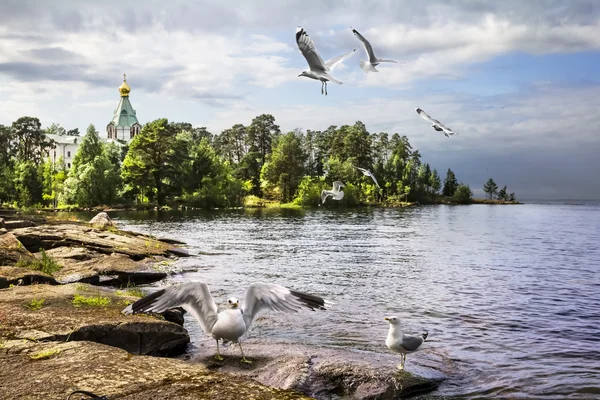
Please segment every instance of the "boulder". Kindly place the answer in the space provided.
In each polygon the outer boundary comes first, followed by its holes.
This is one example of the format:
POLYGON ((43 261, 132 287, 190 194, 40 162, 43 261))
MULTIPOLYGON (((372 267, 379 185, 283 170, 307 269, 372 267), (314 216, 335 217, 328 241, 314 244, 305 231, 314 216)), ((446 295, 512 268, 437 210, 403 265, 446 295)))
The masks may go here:
POLYGON ((4 229, 5 227, 5 222, 4 218, 1 218, 0 216, 0 229, 4 229))
POLYGON ((37 271, 25 268, 6 266, 0 266, 0 289, 7 288, 13 285, 29 285, 43 283, 55 285, 58 284, 54 278, 40 271, 37 271))
POLYGON ((0 234, 0 265, 14 265, 21 259, 30 260, 34 260, 35 258, 17 238, 10 232, 3 230, 0 234))
POLYGON ((116 228, 116 224, 114 222, 108 215, 106 212, 100 212, 94 217, 90 220, 89 224, 93 227, 99 229, 106 229, 110 227, 115 228, 116 228))
MULTIPOLYGON (((150 399, 165 400, 170 399, 187 400, 198 399, 202 400, 215 399, 224 400, 243 399, 266 400, 310 400, 298 392, 267 387, 244 377, 210 371, 199 365, 193 365, 180 360, 153 357, 133 356, 125 351, 104 345, 90 342, 45 343, 16 340, 2 342, 0 353, 0 389, 3 399, 62 400, 75 390, 85 390, 110 399, 146 400, 150 399)), ((80 399, 75 394, 72 399, 80 399)))
POLYGON ((10 221, 5 221, 4 226, 7 230, 12 230, 20 228, 31 227, 37 226, 36 225, 33 221, 27 220, 12 220, 10 221))
POLYGON ((0 337, 49 341, 92 341, 118 347, 134 354, 169 356, 183 353, 189 340, 188 332, 180 325, 146 315, 133 315, 125 316, 121 312, 127 305, 139 299, 124 292, 101 288, 85 284, 70 284, 57 286, 46 285, 16 286, 12 288, 0 290, 0 307, 4 316, 0 325, 0 337))

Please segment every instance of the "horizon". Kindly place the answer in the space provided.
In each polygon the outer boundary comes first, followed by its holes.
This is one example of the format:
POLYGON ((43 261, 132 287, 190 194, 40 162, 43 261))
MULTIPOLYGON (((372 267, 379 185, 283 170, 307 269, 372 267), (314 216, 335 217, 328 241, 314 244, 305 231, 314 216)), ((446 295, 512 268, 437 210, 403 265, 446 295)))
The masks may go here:
POLYGON ((171 1, 167 6, 160 2, 107 1, 97 5, 72 1, 42 3, 9 0, 0 5, 5 21, 0 29, 0 124, 9 125, 22 116, 38 117, 45 129, 55 122, 67 129, 78 128, 83 136, 87 125, 94 124, 102 137, 118 101, 123 72, 131 89, 131 102, 142 124, 160 118, 206 127, 215 135, 237 123, 248 125, 257 114, 272 114, 284 133, 296 129, 324 130, 330 125, 351 125, 360 119, 371 133, 382 132, 405 134, 427 162, 443 176, 450 167, 460 181, 471 186, 475 197, 483 197, 482 186, 491 177, 523 201, 596 201, 600 199, 599 123, 600 95, 600 3, 592 1, 544 1, 492 3, 457 1, 449 5, 439 1, 417 4, 409 2, 382 3, 350 1, 345 3, 301 4, 298 0, 276 5, 265 0, 250 4, 171 1), (329 96, 321 96, 318 81, 297 77, 308 65, 295 44, 295 30, 299 24, 306 30, 324 60, 358 48, 355 54, 331 72, 344 85, 328 85, 329 96), (405 63, 378 65, 379 73, 365 74, 357 64, 366 54, 350 30, 351 25, 370 41, 378 57, 395 59, 405 63), (459 134, 448 139, 436 131, 413 110, 418 106, 459 134))

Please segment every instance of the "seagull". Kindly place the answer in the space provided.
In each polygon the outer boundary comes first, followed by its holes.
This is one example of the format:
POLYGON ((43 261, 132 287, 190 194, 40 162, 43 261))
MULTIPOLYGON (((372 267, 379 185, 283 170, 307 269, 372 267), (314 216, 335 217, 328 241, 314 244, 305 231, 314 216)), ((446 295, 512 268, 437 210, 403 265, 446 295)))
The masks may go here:
POLYGON ((361 59, 360 63, 360 67, 367 73, 371 71, 374 72, 379 72, 375 67, 382 62, 386 62, 399 63, 394 60, 390 60, 380 59, 376 57, 369 41, 364 38, 358 31, 353 28, 351 28, 355 36, 361 41, 366 52, 369 60, 365 61, 361 59))
POLYGON ((415 108, 416 112, 424 119, 431 123, 432 123, 432 127, 437 131, 443 131, 444 135, 449 138, 449 135, 455 135, 456 133, 449 128, 444 125, 437 120, 432 118, 423 110, 419 108, 415 108))
POLYGON ((327 82, 330 81, 340 85, 343 84, 328 74, 340 63, 355 52, 356 48, 350 52, 340 56, 332 58, 325 63, 316 51, 314 44, 304 29, 300 26, 298 26, 296 32, 296 41, 300 51, 308 63, 309 69, 304 70, 298 77, 304 76, 313 79, 322 81, 321 93, 327 95, 327 82))
POLYGON ((346 186, 341 182, 339 181, 334 181, 332 190, 322 190, 321 195, 322 204, 325 204, 324 203, 327 198, 327 197, 332 196, 333 201, 334 200, 342 200, 344 196, 344 192, 340 190, 342 189, 341 188, 346 186))
POLYGON ((414 352, 418 349, 428 336, 427 331, 417 337, 413 336, 404 335, 399 326, 400 322, 396 316, 384 317, 390 324, 390 326, 386 340, 386 344, 389 349, 395 352, 401 353, 401 364, 398 365, 398 369, 403 370, 406 358, 406 354, 414 352))
POLYGON ((325 310, 325 304, 330 302, 320 297, 297 291, 275 284, 256 282, 248 286, 242 307, 239 306, 239 301, 233 297, 228 299, 227 309, 219 312, 206 283, 202 281, 197 281, 174 285, 147 295, 124 309, 122 314, 143 313, 152 312, 161 313, 176 307, 181 307, 195 317, 206 334, 210 335, 217 341, 217 351, 215 359, 223 360, 219 350, 219 339, 239 344, 242 357, 241 361, 245 363, 252 363, 244 355, 240 339, 249 329, 251 325, 259 315, 266 311, 297 312, 303 308, 314 310, 325 310))
POLYGON ((355 169, 356 168, 362 172, 365 176, 368 176, 372 178, 377 187, 381 189, 375 177, 372 173, 371 171, 358 167, 355 166, 355 169))

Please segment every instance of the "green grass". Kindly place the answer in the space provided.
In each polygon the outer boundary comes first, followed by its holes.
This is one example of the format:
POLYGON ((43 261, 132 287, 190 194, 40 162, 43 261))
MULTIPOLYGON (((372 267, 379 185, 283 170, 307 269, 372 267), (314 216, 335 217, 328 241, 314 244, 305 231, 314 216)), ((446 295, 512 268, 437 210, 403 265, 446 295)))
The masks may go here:
POLYGON ((45 300, 43 299, 33 299, 28 303, 24 306, 26 307, 32 311, 36 311, 41 309, 43 307, 45 300))
POLYGON ((45 351, 44 351, 34 354, 30 356, 30 359, 35 360, 41 360, 48 359, 60 353, 62 351, 59 349, 50 349, 45 351))
POLYGON ((107 306, 111 303, 111 299, 107 297, 97 296, 91 296, 87 297, 75 294, 73 299, 72 304, 77 307, 84 305, 88 306, 103 307, 107 306))
POLYGON ((280 208, 291 209, 302 209, 303 207, 303 206, 296 204, 292 202, 288 203, 284 203, 280 204, 280 208))
POLYGON ((49 256, 46 253, 44 249, 40 249, 42 256, 40 260, 36 259, 32 260, 22 258, 17 262, 15 266, 18 267, 27 268, 39 271, 49 275, 53 275, 56 272, 62 268, 62 266, 49 256))

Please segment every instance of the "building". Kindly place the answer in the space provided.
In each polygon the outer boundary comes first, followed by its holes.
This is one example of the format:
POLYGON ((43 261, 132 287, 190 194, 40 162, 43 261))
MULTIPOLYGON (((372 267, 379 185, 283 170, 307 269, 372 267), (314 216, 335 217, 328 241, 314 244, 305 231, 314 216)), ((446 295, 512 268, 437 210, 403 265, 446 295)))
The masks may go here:
POLYGON ((108 124, 106 129, 107 135, 107 141, 110 142, 117 140, 124 141, 128 143, 140 132, 141 128, 137 118, 136 113, 131 104, 129 98, 130 88, 126 81, 126 74, 123 74, 123 83, 119 88, 119 90, 121 97, 118 105, 114 112, 112 121, 108 124))
POLYGON ((66 169, 70 169, 74 157, 78 150, 79 142, 82 138, 77 136, 60 135, 46 134, 46 137, 53 140, 56 143, 53 149, 49 151, 49 156, 52 162, 52 163, 56 163, 62 156, 66 169))

